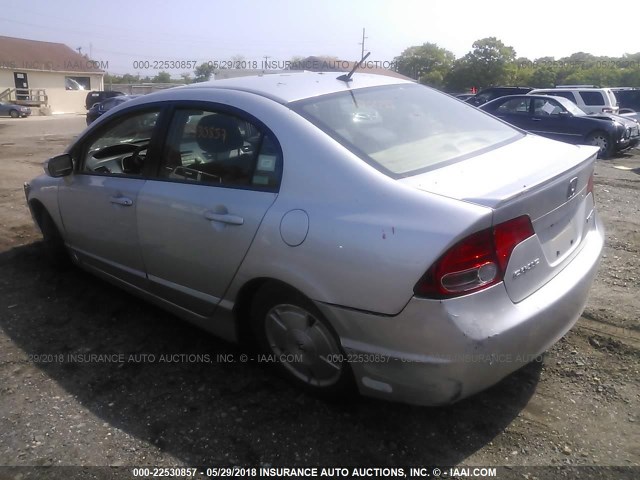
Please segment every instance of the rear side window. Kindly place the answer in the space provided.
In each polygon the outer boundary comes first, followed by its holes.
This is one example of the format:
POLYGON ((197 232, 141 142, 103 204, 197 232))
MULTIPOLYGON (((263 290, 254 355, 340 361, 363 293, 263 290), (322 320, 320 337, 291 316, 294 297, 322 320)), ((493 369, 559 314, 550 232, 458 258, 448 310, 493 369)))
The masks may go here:
POLYGON ((505 101, 496 109, 496 113, 501 113, 522 114, 526 115, 529 113, 530 99, 528 98, 523 98, 519 97, 519 98, 512 99, 505 101))
POLYGON ((522 133, 470 106, 424 86, 411 84, 358 89, 314 98, 293 103, 292 108, 377 169, 394 178, 409 176, 470 155, 496 147, 504 142, 521 137, 522 133))
POLYGON ((585 105, 590 105, 598 106, 605 105, 604 97, 601 92, 591 91, 580 91, 579 93, 582 98, 585 105))
POLYGON ((251 122, 224 112, 186 108, 176 110, 169 131, 160 169, 160 177, 176 181, 200 183, 224 187, 240 187, 271 190, 277 190, 279 186, 282 160, 279 147, 270 134, 266 134, 251 122))

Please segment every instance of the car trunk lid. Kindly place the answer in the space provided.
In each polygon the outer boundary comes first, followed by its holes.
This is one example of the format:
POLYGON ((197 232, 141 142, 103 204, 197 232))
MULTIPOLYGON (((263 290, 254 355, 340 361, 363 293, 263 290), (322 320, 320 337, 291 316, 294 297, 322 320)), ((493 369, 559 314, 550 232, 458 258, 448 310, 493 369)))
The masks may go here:
POLYGON ((593 227, 593 196, 588 194, 588 185, 593 171, 597 148, 589 146, 575 146, 553 141, 532 135, 528 135, 522 139, 492 151, 427 172, 399 180, 404 184, 426 191, 489 207, 494 210, 494 225, 522 215, 530 216, 535 235, 524 241, 513 250, 504 275, 505 286, 513 302, 519 302, 541 287, 560 271, 575 255, 588 229, 593 227))

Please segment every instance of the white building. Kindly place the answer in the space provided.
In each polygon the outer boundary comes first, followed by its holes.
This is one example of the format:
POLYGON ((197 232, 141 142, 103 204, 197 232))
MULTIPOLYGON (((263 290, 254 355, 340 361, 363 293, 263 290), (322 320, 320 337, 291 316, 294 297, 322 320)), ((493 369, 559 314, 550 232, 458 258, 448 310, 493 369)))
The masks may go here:
POLYGON ((10 102, 30 106, 34 114, 41 113, 86 113, 85 103, 86 95, 90 90, 103 90, 103 68, 108 68, 108 63, 94 61, 63 44, 0 36, 0 101, 10 102))

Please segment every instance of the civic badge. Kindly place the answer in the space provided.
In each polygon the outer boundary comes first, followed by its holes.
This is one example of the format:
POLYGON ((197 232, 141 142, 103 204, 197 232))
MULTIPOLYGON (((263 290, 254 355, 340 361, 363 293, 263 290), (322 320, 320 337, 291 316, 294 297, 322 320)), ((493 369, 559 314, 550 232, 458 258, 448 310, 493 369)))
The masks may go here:
POLYGON ((577 188, 578 177, 574 177, 574 178, 570 180, 569 185, 567 191, 567 197, 566 195, 567 200, 571 198, 576 194, 577 188))

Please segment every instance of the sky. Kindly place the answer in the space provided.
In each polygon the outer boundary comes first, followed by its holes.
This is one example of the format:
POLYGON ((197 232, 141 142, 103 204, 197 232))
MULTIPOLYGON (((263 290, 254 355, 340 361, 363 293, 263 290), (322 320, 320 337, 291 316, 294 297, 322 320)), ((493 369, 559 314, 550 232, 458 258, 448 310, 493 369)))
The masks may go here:
POLYGON ((475 40, 492 36, 515 48, 517 55, 533 59, 545 56, 560 58, 579 51, 615 57, 640 51, 640 35, 635 28, 623 25, 624 18, 639 18, 640 4, 636 2, 615 5, 609 17, 612 21, 598 25, 603 16, 585 1, 578 6, 569 2, 541 0, 523 3, 520 10, 513 1, 480 2, 463 0, 430 2, 414 0, 263 0, 183 0, 168 2, 156 0, 109 0, 0 0, 0 35, 63 43, 90 55, 93 60, 108 64, 107 71, 112 74, 137 73, 152 76, 164 69, 175 78, 193 69, 183 67, 188 62, 224 61, 239 55, 252 62, 284 62, 295 56, 327 55, 346 60, 360 59, 363 27, 366 31, 365 50, 372 52, 368 60, 391 61, 408 47, 430 42, 452 51, 458 58, 470 51, 475 40), (184 62, 171 68, 162 68, 161 61, 184 62), (614 21, 621 18, 619 27, 614 21))

